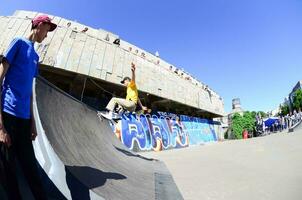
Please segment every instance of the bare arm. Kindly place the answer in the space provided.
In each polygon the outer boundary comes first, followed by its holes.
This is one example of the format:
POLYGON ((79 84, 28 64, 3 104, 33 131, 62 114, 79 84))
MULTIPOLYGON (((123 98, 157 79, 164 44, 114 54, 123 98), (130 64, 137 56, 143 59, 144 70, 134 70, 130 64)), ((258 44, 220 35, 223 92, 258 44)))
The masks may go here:
MULTIPOLYGON (((10 146, 11 144, 11 140, 4 127, 3 122, 2 114, 1 101, 2 98, 0 98, 0 142, 4 143, 5 145, 10 146)), ((9 64, 5 58, 3 58, 2 62, 0 64, 0 83, 2 86, 3 81, 9 67, 9 64)), ((2 96, 2 90, 0 90, 0 96, 2 96)))
POLYGON ((145 111, 149 109, 148 108, 144 106, 143 105, 141 102, 141 101, 138 97, 138 103, 139 105, 142 109, 143 110, 145 111))
POLYGON ((131 63, 132 79, 131 79, 134 83, 135 81, 135 73, 136 67, 134 63, 131 63))
POLYGON ((138 103, 141 108, 143 106, 140 99, 138 97, 138 103))
MULTIPOLYGON (((135 82, 135 73, 136 67, 134 63, 131 63, 132 78, 131 80, 134 82, 135 82)), ((145 111, 147 110, 147 107, 143 106, 143 105, 138 97, 138 103, 141 108, 145 111)))
POLYGON ((35 140, 35 139, 37 135, 36 127, 35 122, 35 120, 33 112, 33 93, 31 96, 31 97, 30 114, 31 112, 31 139, 34 140, 35 140))

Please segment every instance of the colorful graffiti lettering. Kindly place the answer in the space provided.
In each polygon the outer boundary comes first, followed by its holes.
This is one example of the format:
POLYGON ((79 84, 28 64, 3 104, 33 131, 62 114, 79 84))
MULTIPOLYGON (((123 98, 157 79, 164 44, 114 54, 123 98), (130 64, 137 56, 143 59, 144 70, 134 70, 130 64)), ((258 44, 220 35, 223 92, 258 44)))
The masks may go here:
POLYGON ((142 115, 137 116, 133 114, 126 115, 123 115, 121 120, 116 123, 110 123, 115 134, 128 149, 139 151, 146 151, 150 150, 157 151, 165 150, 175 148, 182 148, 191 145, 195 145, 217 140, 214 123, 210 120, 180 115, 181 116, 151 115, 142 115))

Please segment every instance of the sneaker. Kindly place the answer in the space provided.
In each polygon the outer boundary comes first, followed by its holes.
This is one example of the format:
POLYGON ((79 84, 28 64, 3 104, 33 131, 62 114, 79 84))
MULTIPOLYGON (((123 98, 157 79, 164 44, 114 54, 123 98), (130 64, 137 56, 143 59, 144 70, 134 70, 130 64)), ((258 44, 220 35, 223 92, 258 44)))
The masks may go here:
POLYGON ((116 113, 112 112, 112 118, 113 120, 117 120, 121 119, 121 115, 118 113, 116 113))
POLYGON ((108 111, 110 112, 101 112, 100 114, 105 118, 111 120, 113 116, 112 111, 108 111))
POLYGON ((100 114, 105 118, 111 120, 116 119, 120 119, 121 118, 118 114, 114 113, 111 111, 107 112, 101 112, 100 114))

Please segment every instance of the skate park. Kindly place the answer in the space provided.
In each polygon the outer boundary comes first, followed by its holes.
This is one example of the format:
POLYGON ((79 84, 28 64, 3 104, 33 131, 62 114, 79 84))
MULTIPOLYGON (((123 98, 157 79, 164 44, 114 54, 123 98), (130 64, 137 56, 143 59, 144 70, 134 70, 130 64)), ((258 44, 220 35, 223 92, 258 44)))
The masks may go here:
MULTIPOLYGON (((34 143, 35 152, 41 171, 42 177, 50 199, 231 199, 257 199, 298 199, 300 195, 298 184, 301 180, 299 148, 298 142, 301 135, 301 125, 297 125, 292 133, 283 133, 248 140, 219 142, 224 134, 221 122, 215 119, 224 116, 224 103, 222 98, 206 84, 196 79, 188 73, 178 68, 134 45, 120 39, 119 36, 104 30, 98 30, 58 16, 52 16, 53 20, 59 25, 57 30, 41 44, 37 44, 36 48, 40 58, 40 76, 35 82, 34 87, 35 105, 34 110, 39 136, 34 143), (126 115, 118 122, 113 124, 96 113, 103 109, 112 95, 124 96, 124 89, 119 82, 125 76, 129 76, 130 71, 128 67, 132 61, 138 65, 137 80, 142 100, 151 108, 152 113, 126 115), (294 171, 296 175, 287 177, 278 176, 280 171, 294 171), (242 149, 242 153, 233 155, 233 159, 226 155, 232 155, 232 148, 242 149), (183 96, 180 92, 186 89, 192 91, 192 96, 183 96), (233 187, 243 187, 238 193, 232 193, 233 187), (249 184, 242 186, 248 178, 249 184), (142 67, 148 73, 142 73, 142 67), (276 143, 281 143, 277 150, 276 143), (226 170, 230 173, 220 173, 226 170), (293 144, 289 148, 288 143, 293 144)), ((30 20, 41 13, 29 11, 17 11, 11 16, 2 16, 0 28, 1 32, 0 50, 1 55, 14 37, 26 35, 30 28, 30 20)), ((24 195, 31 198, 25 186, 24 195)))

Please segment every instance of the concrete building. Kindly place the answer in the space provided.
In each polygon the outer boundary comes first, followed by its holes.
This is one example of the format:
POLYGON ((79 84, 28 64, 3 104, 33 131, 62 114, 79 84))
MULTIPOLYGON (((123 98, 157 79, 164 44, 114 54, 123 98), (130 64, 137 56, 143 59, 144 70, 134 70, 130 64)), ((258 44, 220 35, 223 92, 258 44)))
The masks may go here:
POLYGON ((244 110, 242 109, 241 104, 240 98, 234 98, 232 101, 232 110, 230 114, 238 113, 243 114, 244 110))
POLYGON ((286 105, 290 106, 290 102, 291 103, 288 97, 285 97, 284 100, 283 104, 286 105))
POLYGON ((293 104, 295 92, 300 89, 302 89, 302 80, 298 81, 297 83, 293 88, 289 95, 288 99, 289 101, 290 111, 293 112, 293 104))
MULTIPOLYGON (((165 61, 158 56, 152 54, 122 39, 117 35, 105 30, 92 28, 74 21, 55 16, 50 16, 55 24, 59 24, 57 28, 54 32, 50 33, 43 43, 36 45, 36 49, 40 57, 40 74, 45 78, 65 91, 84 102, 98 109, 103 109, 111 96, 124 96, 125 88, 120 84, 120 80, 125 76, 130 76, 131 72, 130 67, 130 62, 135 62, 137 66, 137 83, 143 103, 154 110, 183 114, 211 119, 224 116, 224 106, 223 99, 215 92, 206 85, 184 71, 165 61)), ((0 54, 3 54, 14 37, 25 36, 29 34, 31 27, 31 19, 42 13, 26 11, 17 11, 11 16, 0 16, 0 54)))
POLYGON ((232 111, 227 115, 228 129, 225 131, 227 131, 227 135, 229 136, 226 136, 230 139, 234 138, 234 136, 230 128, 228 127, 231 127, 232 123, 232 117, 233 117, 235 113, 240 113, 238 114, 243 115, 244 111, 241 106, 241 103, 240 98, 234 98, 232 101, 232 111))
MULTIPOLYGON (((279 109, 280 109, 280 106, 284 106, 285 105, 289 107, 289 112, 293 112, 294 111, 293 106, 293 104, 295 93, 297 90, 302 89, 302 80, 298 81, 291 91, 288 96, 284 98, 284 101, 280 104, 279 109)), ((280 112, 282 111, 278 111, 280 112)))

